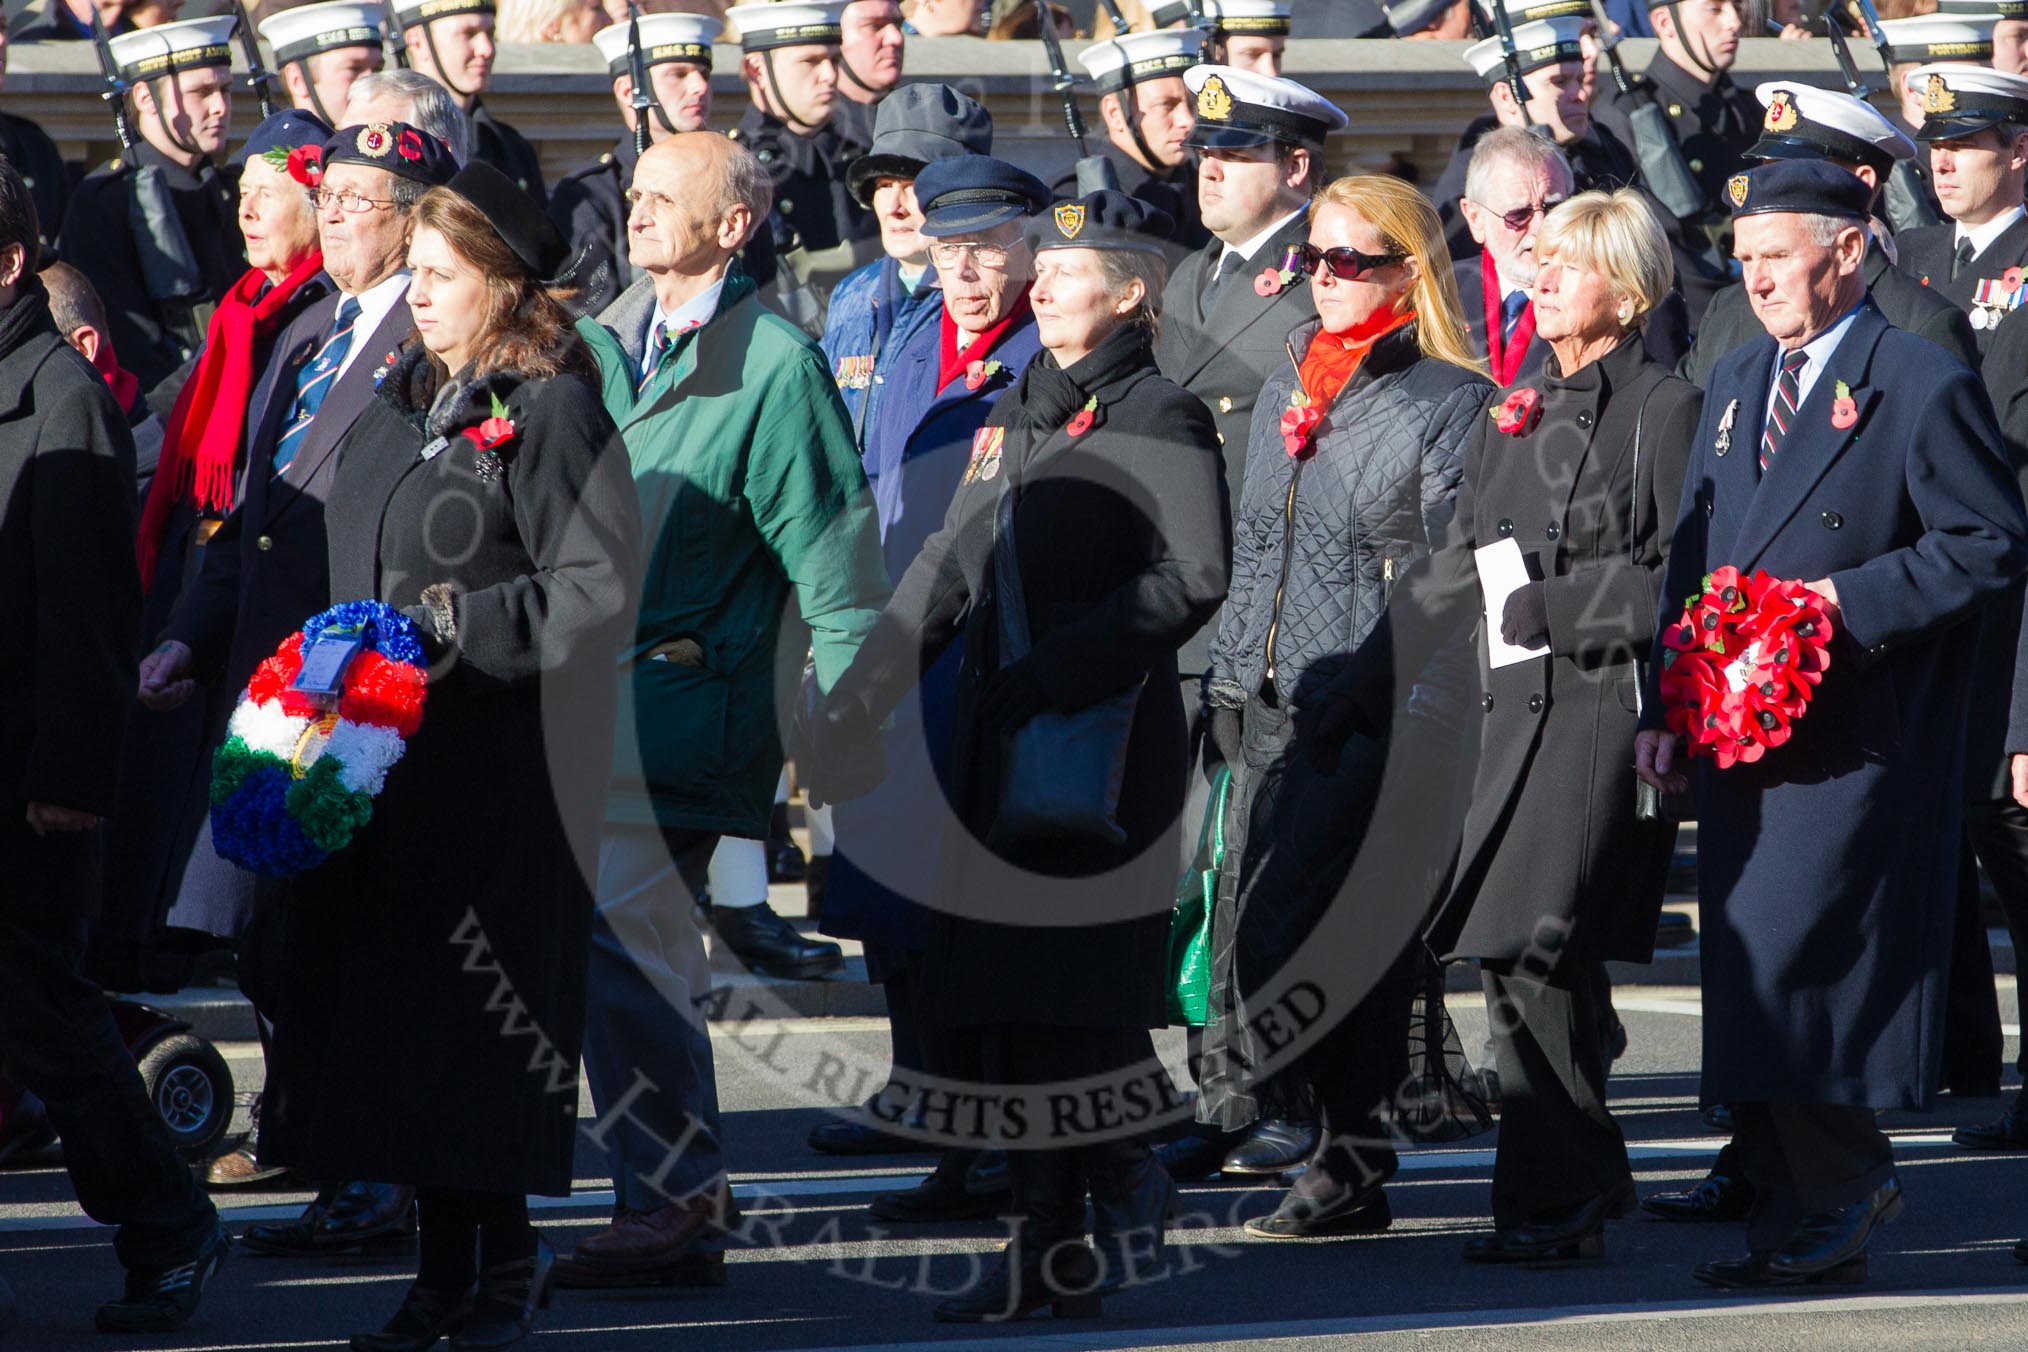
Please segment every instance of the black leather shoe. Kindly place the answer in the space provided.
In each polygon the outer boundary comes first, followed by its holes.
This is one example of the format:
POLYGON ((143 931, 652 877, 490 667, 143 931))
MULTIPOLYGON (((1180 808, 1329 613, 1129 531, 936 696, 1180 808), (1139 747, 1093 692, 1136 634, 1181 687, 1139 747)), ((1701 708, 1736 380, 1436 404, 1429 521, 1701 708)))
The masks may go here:
POLYGON ((1640 1200, 1640 1209, 1659 1219, 1674 1222, 1727 1222, 1743 1220, 1752 1212, 1755 1196, 1753 1186, 1748 1181, 1713 1172, 1694 1188, 1687 1191, 1654 1194, 1640 1200))
POLYGON ((248 1251, 259 1254, 277 1256, 299 1256, 314 1252, 316 1229, 339 1190, 334 1186, 321 1189, 295 1220, 280 1223, 268 1222, 249 1225, 242 1233, 241 1242, 248 1251))
POLYGON ((876 1196, 869 1205, 869 1214, 876 1220, 901 1223, 932 1223, 989 1218, 996 1215, 1000 1204, 1011 1199, 1008 1195, 989 1196, 972 1194, 966 1186, 966 1177, 973 1151, 946 1151, 935 1171, 914 1188, 876 1196))
POLYGON ((1265 1119, 1254 1126, 1240 1143, 1228 1151, 1222 1162, 1222 1170, 1227 1173, 1254 1176, 1275 1176, 1303 1167, 1317 1148, 1318 1128, 1314 1123, 1299 1123, 1281 1119, 1265 1119))
POLYGON ((127 1272, 124 1296, 97 1309, 95 1322, 99 1331, 110 1333, 155 1333, 171 1331, 183 1326, 200 1305, 206 1281, 222 1266, 231 1243, 222 1225, 215 1222, 212 1231, 189 1262, 166 1267, 133 1268, 127 1272))
POLYGON ((1096 1260, 1080 1239, 1060 1241, 1039 1255, 1032 1244, 1017 1240, 1002 1251, 999 1262, 974 1289, 944 1301, 934 1308, 934 1318, 940 1322, 982 1323, 1018 1320, 1047 1307, 1058 1318, 1095 1318, 1102 1314, 1096 1260))
POLYGON ((1703 1122, 1713 1132, 1729 1136, 1734 1135, 1735 1127, 1733 1112, 1728 1104, 1714 1104, 1702 1110, 1700 1115, 1703 1122))
POLYGON ((1467 1241, 1463 1256, 1465 1261, 1479 1263, 1535 1263, 1573 1261, 1603 1258, 1605 1250, 1604 1231, 1607 1218, 1621 1213, 1626 1201, 1626 1189, 1616 1189, 1612 1193, 1592 1199, 1559 1220, 1526 1223, 1467 1241))
POLYGON ((2018 1102, 1995 1121, 1961 1127, 1953 1133, 1953 1143, 1969 1149, 2011 1151, 2028 1150, 2028 1111, 2018 1102))
POLYGON ((38 1153, 56 1141, 57 1133, 41 1101, 23 1090, 19 1099, 0 1121, 0 1167, 17 1158, 24 1158, 38 1153))
POLYGON ((725 1257, 722 1251, 704 1252, 686 1250, 663 1268, 615 1273, 575 1261, 570 1255, 558 1255, 553 1271, 555 1287, 562 1289, 639 1289, 651 1287, 692 1288, 716 1288, 728 1285, 725 1257))
POLYGON ((404 1244, 414 1237, 417 1228, 416 1189, 410 1185, 352 1181, 339 1189, 316 1228, 311 1248, 321 1252, 342 1251, 369 1245, 404 1244))
POLYGON ((1103 1295, 1158 1280, 1166 1271, 1165 1238, 1177 1190, 1150 1150, 1131 1140, 1090 1148, 1084 1155, 1092 1207, 1092 1246, 1100 1270, 1094 1290, 1103 1295))
POLYGON ((353 1335, 350 1341, 351 1352, 426 1352, 440 1341, 463 1327, 471 1312, 474 1295, 474 1288, 447 1291, 428 1287, 418 1281, 411 1286, 401 1305, 380 1331, 353 1335))
POLYGON ((449 1339, 452 1352, 487 1352, 521 1343, 532 1330, 538 1310, 550 1307, 554 1282, 555 1253, 538 1235, 533 1255, 496 1264, 482 1271, 469 1318, 449 1339))
POLYGON ((811 1130, 806 1142, 812 1150, 828 1155, 853 1156, 896 1154, 920 1154, 934 1152, 937 1147, 906 1137, 892 1134, 856 1113, 852 1116, 829 1118, 811 1130))
POLYGON ((1273 1213, 1245 1222, 1245 1233, 1264 1239, 1299 1239, 1337 1237, 1384 1232, 1392 1225, 1391 1207, 1384 1191, 1384 1181, 1365 1187, 1349 1187, 1322 1197, 1309 1196, 1292 1189, 1286 1193, 1273 1213))
POLYGON ((1905 1207, 1902 1190, 1897 1178, 1892 1176, 1863 1201, 1806 1218, 1786 1242, 1769 1256, 1769 1268, 1786 1276, 1808 1277, 1840 1268, 1854 1260, 1863 1260, 1870 1237, 1876 1228, 1893 1222, 1905 1207))
POLYGON ((2028 1238, 2014 1244, 2012 1251, 2014 1259, 2019 1263, 2028 1264, 2028 1238))
POLYGON ((988 1149, 979 1151, 966 1170, 964 1184, 966 1192, 974 1196, 990 1198, 997 1200, 1011 1196, 1011 1177, 1006 1150, 988 1149))
POLYGON ((745 907, 712 907, 709 920, 718 937, 747 968, 762 975, 792 979, 810 979, 843 969, 844 961, 840 945, 827 941, 806 939, 766 903, 745 907))
POLYGON ((1863 1284, 1867 1278, 1867 1266, 1864 1254, 1838 1267, 1804 1277, 1777 1272, 1769 1266, 1770 1251, 1754 1251, 1739 1259, 1709 1261, 1695 1266, 1691 1273, 1696 1280, 1721 1289, 1737 1289, 1829 1284, 1863 1284))
POLYGON ((1156 1157, 1172 1180, 1179 1182, 1201 1182, 1217 1177, 1227 1154, 1245 1138, 1243 1133, 1216 1132, 1207 1127, 1162 1144, 1155 1149, 1156 1157))

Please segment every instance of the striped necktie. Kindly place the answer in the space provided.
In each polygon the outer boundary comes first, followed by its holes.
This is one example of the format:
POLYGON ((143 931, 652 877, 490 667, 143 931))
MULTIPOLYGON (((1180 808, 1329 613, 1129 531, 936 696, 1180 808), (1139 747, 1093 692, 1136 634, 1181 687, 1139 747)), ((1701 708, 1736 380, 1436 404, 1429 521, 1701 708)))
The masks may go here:
POLYGON ((702 325, 697 321, 687 319, 673 336, 667 323, 656 326, 636 392, 640 394, 680 346, 680 340, 692 333, 702 325))
POLYGON ((1787 432, 1794 422, 1800 402, 1800 372, 1809 359, 1806 350, 1799 347, 1784 354, 1763 432, 1759 458, 1760 471, 1765 474, 1779 450, 1787 432))
POLYGON ((361 308, 357 298, 346 296, 334 317, 333 328, 315 355, 298 370, 296 397, 287 426, 276 443, 273 460, 273 473, 278 477, 287 470, 299 451, 349 349, 361 308))

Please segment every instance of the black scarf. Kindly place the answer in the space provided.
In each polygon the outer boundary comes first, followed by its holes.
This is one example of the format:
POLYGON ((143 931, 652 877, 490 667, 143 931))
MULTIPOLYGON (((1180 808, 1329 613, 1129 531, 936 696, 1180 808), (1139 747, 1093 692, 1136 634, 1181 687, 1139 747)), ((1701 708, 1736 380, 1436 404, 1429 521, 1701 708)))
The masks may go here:
POLYGON ((0 360, 9 356, 31 337, 54 328, 46 290, 38 278, 29 273, 18 283, 16 298, 0 314, 0 360))
POLYGON ((1036 428, 1049 432, 1061 427, 1098 391, 1154 364, 1147 330, 1139 323, 1127 323, 1118 328, 1068 369, 1059 366, 1053 353, 1045 350, 1029 363, 1011 394, 1017 410, 1007 426, 1036 428))

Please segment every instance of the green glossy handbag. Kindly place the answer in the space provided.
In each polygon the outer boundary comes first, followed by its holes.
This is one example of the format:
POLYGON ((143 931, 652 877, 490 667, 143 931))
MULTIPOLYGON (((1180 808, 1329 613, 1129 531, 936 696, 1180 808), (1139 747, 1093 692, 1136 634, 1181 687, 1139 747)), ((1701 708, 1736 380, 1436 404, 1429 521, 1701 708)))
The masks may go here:
POLYGON ((1170 933, 1167 996, 1167 1019, 1172 1026, 1204 1027, 1207 1022, 1212 962, 1212 924, 1219 877, 1225 852, 1225 818, 1231 782, 1230 768, 1221 765, 1214 778, 1211 803, 1201 830, 1196 853, 1179 882, 1170 933))

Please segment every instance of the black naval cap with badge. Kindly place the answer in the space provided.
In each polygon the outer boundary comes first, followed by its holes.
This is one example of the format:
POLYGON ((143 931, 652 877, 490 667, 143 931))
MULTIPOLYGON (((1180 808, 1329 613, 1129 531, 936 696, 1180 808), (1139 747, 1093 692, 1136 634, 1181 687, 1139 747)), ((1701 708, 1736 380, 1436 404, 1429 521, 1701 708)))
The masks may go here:
POLYGON ((970 154, 936 159, 927 164, 915 180, 914 190, 924 217, 921 233, 928 237, 939 238, 983 232, 1035 213, 1050 202, 1049 188, 1027 170, 990 156, 970 154))
POLYGON ((1912 141, 1871 104, 1849 94, 1791 81, 1773 81, 1760 84, 1754 93, 1765 109, 1761 137, 1747 152, 1747 158, 1761 160, 1835 160, 1867 165, 1883 176, 1896 161, 1911 158, 1916 149, 1912 141))
POLYGON ((1185 142, 1190 148, 1217 150, 1245 149, 1274 144, 1321 149, 1328 134, 1346 127, 1349 119, 1336 105, 1297 82, 1224 65, 1195 65, 1184 72, 1184 82, 1194 96, 1196 123, 1185 142))
POLYGON ((1872 191, 1863 180, 1824 159, 1772 160, 1746 172, 1735 174, 1727 181, 1726 195, 1734 217, 1781 213, 1809 214, 1849 220, 1862 225, 1869 221, 1872 191))
POLYGON ((1039 252, 1055 249, 1078 248, 1166 254, 1166 244, 1175 228, 1172 217, 1161 209, 1114 189, 1104 189, 1076 200, 1059 202, 1030 222, 1026 234, 1032 249, 1039 252))

